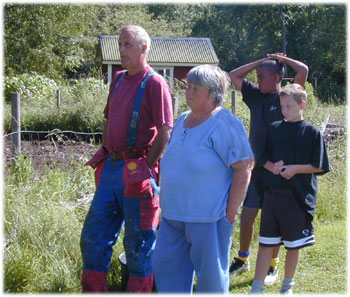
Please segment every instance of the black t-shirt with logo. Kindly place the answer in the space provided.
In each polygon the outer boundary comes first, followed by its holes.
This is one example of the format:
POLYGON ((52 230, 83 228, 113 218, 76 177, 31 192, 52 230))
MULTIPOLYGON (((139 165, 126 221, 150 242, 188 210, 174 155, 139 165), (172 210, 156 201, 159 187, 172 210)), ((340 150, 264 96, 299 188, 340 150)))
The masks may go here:
POLYGON ((292 188, 295 192, 300 203, 307 213, 313 216, 315 211, 317 198, 317 175, 326 174, 329 170, 329 165, 325 142, 320 131, 315 126, 304 120, 290 123, 283 120, 274 123, 269 126, 267 134, 261 150, 261 154, 258 158, 258 164, 262 166, 268 161, 275 163, 281 160, 284 162, 284 165, 303 165, 310 164, 315 167, 324 170, 320 173, 310 174, 297 174, 289 180, 285 179, 280 175, 276 175, 266 169, 267 175, 264 181, 264 187, 283 188, 292 188))
POLYGON ((270 124, 276 121, 282 120, 283 116, 281 111, 279 94, 263 94, 257 85, 247 79, 243 79, 241 91, 242 91, 243 100, 250 110, 250 125, 249 138, 251 147, 255 157, 259 156, 260 150, 267 132, 267 129, 270 124))

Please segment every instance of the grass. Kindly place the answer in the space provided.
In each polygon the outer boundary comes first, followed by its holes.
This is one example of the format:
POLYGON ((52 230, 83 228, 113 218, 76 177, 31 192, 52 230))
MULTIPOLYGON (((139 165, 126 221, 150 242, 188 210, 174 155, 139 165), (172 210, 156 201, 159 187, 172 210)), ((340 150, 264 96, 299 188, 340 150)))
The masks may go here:
MULTIPOLYGON (((313 293, 322 294, 343 294, 347 292, 347 255, 346 230, 343 220, 330 223, 315 222, 315 227, 316 245, 302 249, 300 262, 298 266, 295 278, 295 286, 294 293, 305 294, 313 293)), ((255 237, 251 246, 251 270, 231 277, 230 288, 230 293, 249 293, 254 276, 258 244, 257 235, 255 232, 255 237)), ((284 267, 286 249, 282 247, 279 255, 280 261, 278 265, 279 273, 279 280, 273 286, 264 288, 266 293, 271 293, 278 294, 281 287, 284 273, 284 267)), ((239 244, 238 238, 239 228, 236 224, 234 231, 234 237, 233 248, 231 252, 231 257, 237 256, 237 251, 239 244)), ((258 226, 259 220, 254 225, 258 226)))
MULTIPOLYGON (((4 170, 4 258, 3 272, 4 278, 3 286, 6 293, 80 293, 81 259, 79 243, 82 225, 90 203, 83 203, 84 199, 94 192, 94 182, 92 169, 83 166, 85 160, 72 160, 71 167, 64 169, 51 169, 47 167, 45 172, 34 169, 29 158, 19 156, 15 163, 4 170)), ((342 294, 347 292, 346 251, 346 169, 344 165, 346 158, 346 132, 344 131, 328 144, 328 150, 332 171, 319 179, 319 198, 315 221, 316 245, 303 249, 301 262, 297 271, 295 293, 342 294)), ((251 254, 251 271, 231 278, 230 292, 243 294, 249 292, 254 273, 256 256, 258 245, 257 241, 259 220, 257 219, 251 254)), ((316 104, 309 110, 308 119, 315 124, 320 123, 331 112, 331 121, 344 125, 346 121, 345 106, 321 105, 316 104)), ((110 291, 120 292, 121 272, 117 257, 123 251, 121 234, 115 247, 109 279, 110 291)), ((285 251, 282 247, 279 267, 281 275, 279 283, 266 289, 267 293, 279 293, 283 272, 285 251)), ((250 115, 238 96, 236 109, 239 116, 246 125, 250 115)), ((238 245, 239 222, 234 226, 233 244, 231 256, 236 256, 238 245)))
POLYGON ((16 163, 10 169, 10 179, 6 179, 5 198, 5 222, 4 226, 5 238, 5 256, 4 277, 5 291, 10 292, 79 292, 79 277, 81 265, 79 247, 79 237, 82 222, 88 207, 76 207, 77 200, 93 190, 91 173, 78 163, 73 164, 71 171, 54 170, 48 168, 45 174, 33 169, 30 160, 20 156, 16 163))
MULTIPOLYGON (((79 246, 79 241, 82 224, 88 208, 89 204, 79 204, 79 200, 93 192, 93 180, 92 171, 79 163, 73 163, 71 168, 67 171, 47 169, 45 175, 32 168, 30 160, 20 156, 16 165, 8 169, 10 174, 6 176, 4 229, 5 237, 4 262, 4 292, 41 293, 55 292, 74 293, 80 293, 81 260, 79 246)), ((346 238, 345 215, 336 218, 320 219, 315 220, 316 245, 302 250, 302 259, 297 272, 295 293, 345 293, 347 276, 346 271, 346 238)), ((230 292, 235 293, 248 293, 254 274, 256 256, 258 247, 257 240, 257 233, 255 231, 251 254, 251 271, 231 278, 230 292)), ((117 257, 123 251, 121 235, 115 247, 109 279, 110 291, 120 292, 121 278, 121 270, 117 257)), ((278 293, 283 273, 285 250, 281 248, 279 269, 281 274, 279 282, 273 286, 266 289, 266 292, 278 293)), ((231 256, 236 256, 238 244, 239 221, 234 227, 233 244, 231 256)), ((338 208, 334 208, 329 212, 339 212, 338 208)), ((259 219, 256 220, 256 230, 258 229, 259 219)))

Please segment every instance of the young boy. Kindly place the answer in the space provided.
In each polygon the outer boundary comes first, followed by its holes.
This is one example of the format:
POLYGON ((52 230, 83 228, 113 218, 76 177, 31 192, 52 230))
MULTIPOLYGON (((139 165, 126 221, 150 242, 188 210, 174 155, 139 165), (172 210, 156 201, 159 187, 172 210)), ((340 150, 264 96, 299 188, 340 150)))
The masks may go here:
POLYGON ((266 189, 262 210, 259 241, 259 248, 256 266, 255 276, 252 286, 251 293, 264 293, 264 279, 268 271, 272 255, 273 247, 283 244, 287 250, 285 265, 285 276, 282 286, 281 293, 291 293, 294 285, 294 277, 299 260, 301 248, 315 244, 314 231, 312 222, 316 206, 317 186, 316 175, 326 174, 329 170, 329 166, 325 143, 319 130, 303 119, 303 111, 306 106, 307 94, 303 87, 297 84, 289 84, 280 93, 280 103, 284 120, 272 123, 269 127, 258 163, 266 169, 267 173, 264 185, 266 189))

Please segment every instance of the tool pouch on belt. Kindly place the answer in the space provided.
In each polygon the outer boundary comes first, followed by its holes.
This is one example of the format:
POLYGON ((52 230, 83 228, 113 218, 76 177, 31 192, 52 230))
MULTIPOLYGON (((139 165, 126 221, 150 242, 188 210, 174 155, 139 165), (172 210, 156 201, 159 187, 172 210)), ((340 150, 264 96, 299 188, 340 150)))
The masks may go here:
POLYGON ((108 153, 104 150, 106 149, 100 148, 93 156, 89 161, 85 163, 85 166, 90 166, 94 169, 96 169, 99 163, 107 159, 108 155, 108 153))
POLYGON ((144 157, 137 159, 131 159, 125 160, 125 164, 122 175, 123 181, 125 185, 124 194, 127 197, 153 197, 153 191, 152 186, 150 180, 151 175, 151 171, 144 157))
POLYGON ((103 168, 106 160, 108 156, 108 154, 105 149, 101 148, 93 155, 93 156, 89 161, 85 163, 85 166, 91 166, 94 170, 95 168, 95 182, 96 188, 98 187, 102 171, 103 168))

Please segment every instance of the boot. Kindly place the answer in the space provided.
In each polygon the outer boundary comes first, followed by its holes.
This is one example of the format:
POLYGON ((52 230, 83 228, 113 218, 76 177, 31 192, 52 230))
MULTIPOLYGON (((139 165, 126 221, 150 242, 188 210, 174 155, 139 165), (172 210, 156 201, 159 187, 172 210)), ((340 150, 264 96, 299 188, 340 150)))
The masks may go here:
POLYGON ((85 293, 95 293, 108 292, 107 280, 107 276, 108 272, 100 272, 92 270, 83 269, 81 282, 82 284, 82 292, 85 293))
POLYGON ((150 293, 152 292, 153 284, 153 274, 150 275, 146 277, 140 277, 132 276, 130 273, 126 291, 130 293, 150 293))

